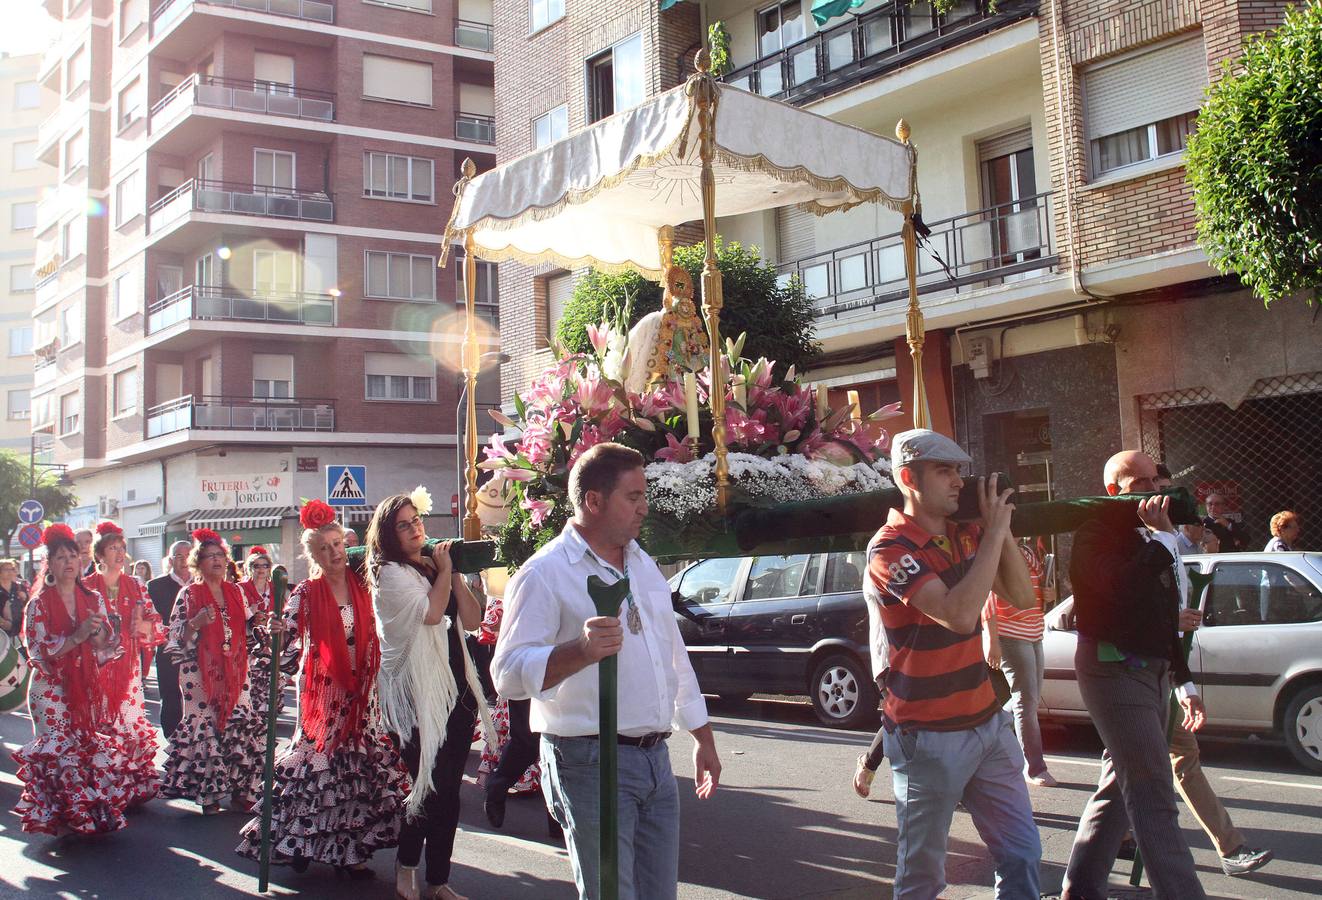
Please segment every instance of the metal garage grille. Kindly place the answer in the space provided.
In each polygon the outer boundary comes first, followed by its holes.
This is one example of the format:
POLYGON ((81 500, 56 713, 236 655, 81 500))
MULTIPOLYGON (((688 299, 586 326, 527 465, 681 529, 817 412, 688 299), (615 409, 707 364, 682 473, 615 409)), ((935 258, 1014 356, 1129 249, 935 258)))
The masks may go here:
POLYGON ((1143 449, 1178 473, 1193 467, 1180 481, 1190 487, 1200 482, 1229 482, 1239 485, 1240 507, 1252 538, 1252 549, 1261 549, 1270 536, 1268 524, 1273 513, 1289 508, 1302 515, 1304 527, 1300 544, 1309 549, 1322 548, 1322 372, 1259 380, 1238 409, 1232 410, 1204 388, 1140 396, 1143 449))

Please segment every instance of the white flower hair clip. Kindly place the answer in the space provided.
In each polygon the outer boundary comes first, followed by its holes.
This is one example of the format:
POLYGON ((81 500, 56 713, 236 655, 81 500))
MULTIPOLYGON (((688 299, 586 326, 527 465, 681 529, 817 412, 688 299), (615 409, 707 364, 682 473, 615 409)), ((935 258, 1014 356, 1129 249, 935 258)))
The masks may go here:
POLYGON ((431 512, 433 505, 432 497, 428 490, 423 486, 419 484, 409 495, 409 502, 413 505, 419 516, 426 516, 431 512))

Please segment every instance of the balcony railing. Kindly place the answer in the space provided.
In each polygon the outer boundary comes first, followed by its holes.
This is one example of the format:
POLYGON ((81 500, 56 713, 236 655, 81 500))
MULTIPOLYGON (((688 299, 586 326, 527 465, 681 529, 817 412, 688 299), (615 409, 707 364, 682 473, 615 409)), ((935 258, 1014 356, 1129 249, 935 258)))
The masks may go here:
MULTIPOLYGON (((951 270, 948 275, 925 247, 919 249, 919 293, 930 293, 944 290, 994 285, 1053 267, 1058 260, 1052 245, 1051 192, 1047 192, 1009 203, 929 223, 932 234, 926 240, 951 270)), ((908 296, 901 235, 897 233, 791 261, 778 267, 781 279, 798 276, 815 304, 818 316, 827 316, 901 300, 908 296)))
POLYGON ((936 14, 928 2, 897 0, 852 18, 845 23, 817 33, 724 75, 724 82, 762 95, 802 103, 862 82, 930 54, 981 35, 1036 13, 1036 0, 1002 0, 994 14, 987 9, 986 0, 959 0, 947 14, 936 14))
POLYGON ((489 51, 493 50, 493 25, 465 20, 457 20, 455 27, 455 45, 476 50, 489 51))
POLYGON ((329 24, 334 22, 334 3, 330 0, 166 0, 155 7, 152 16, 152 31, 153 37, 183 15, 194 4, 222 6, 248 11, 259 12, 329 24))
POLYGON ((327 399, 259 399, 236 397, 187 395, 152 407, 147 413, 147 439, 186 429, 260 431, 335 431, 334 401, 327 399))
POLYGON ((54 380, 57 374, 57 368, 55 355, 45 357, 35 356, 33 366, 33 380, 35 386, 42 386, 54 380))
POLYGON ((332 195, 322 192, 307 192, 280 187, 191 179, 153 204, 150 209, 148 231, 153 232, 191 211, 301 219, 326 222, 334 222, 334 205, 332 195))
POLYGON ((327 122, 334 121, 334 94, 326 92, 257 80, 253 81, 195 75, 186 79, 152 106, 151 113, 153 131, 158 120, 168 121, 189 105, 195 105, 261 115, 274 115, 327 122))
POLYGON ((332 296, 323 294, 288 292, 246 291, 224 286, 188 286, 154 302, 148 308, 147 334, 153 334, 179 322, 194 319, 204 320, 249 321, 288 324, 334 326, 336 322, 336 299, 332 296))
POLYGON ((456 139, 488 144, 495 144, 495 130, 494 117, 484 115, 465 113, 456 113, 455 130, 456 139))

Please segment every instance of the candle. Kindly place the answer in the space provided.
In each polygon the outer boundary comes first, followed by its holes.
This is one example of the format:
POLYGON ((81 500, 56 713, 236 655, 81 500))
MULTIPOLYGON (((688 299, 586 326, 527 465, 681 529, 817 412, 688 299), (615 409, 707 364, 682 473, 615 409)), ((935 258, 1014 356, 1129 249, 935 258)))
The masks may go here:
POLYGON ((861 405, 858 391, 854 390, 848 390, 847 396, 850 412, 850 419, 855 422, 861 422, 861 405))
POLYGON ((746 411, 747 407, 747 391, 744 375, 736 375, 732 377, 733 395, 734 402, 739 406, 746 411))
POLYGON ((820 383, 816 385, 816 418, 819 423, 823 421, 827 416, 829 411, 828 390, 827 386, 820 383))
POLYGON ((684 385, 688 426, 688 437, 696 441, 699 437, 699 412, 696 375, 690 372, 684 374, 684 385))

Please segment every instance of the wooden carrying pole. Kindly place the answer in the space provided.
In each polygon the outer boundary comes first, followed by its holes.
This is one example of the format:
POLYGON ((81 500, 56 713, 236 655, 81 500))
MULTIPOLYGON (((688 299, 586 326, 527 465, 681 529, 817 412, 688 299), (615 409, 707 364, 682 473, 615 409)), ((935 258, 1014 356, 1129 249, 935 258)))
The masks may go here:
POLYGON ((902 237, 909 298, 909 304, 906 320, 906 340, 909 345, 913 368, 913 389, 912 420, 914 428, 932 428, 925 388, 922 358, 925 339, 925 324, 919 304, 917 286, 917 242, 913 218, 917 210, 916 153, 910 141, 910 127, 903 118, 896 125, 896 136, 910 150, 912 187, 913 194, 903 205, 904 222, 902 229, 902 237))
MULTIPOLYGON (((481 540, 481 523, 478 515, 477 478, 478 435, 476 405, 476 386, 480 365, 480 351, 477 331, 475 307, 476 279, 476 257, 474 240, 470 231, 465 237, 464 273, 465 277, 465 314, 466 322, 461 361, 463 373, 467 384, 465 437, 462 450, 465 455, 465 475, 466 487, 465 514, 463 520, 463 538, 467 541, 481 540)), ((468 168, 472 164, 471 160, 465 160, 464 176, 472 178, 468 168)))
MULTIPOLYGON (((268 890, 269 884, 274 769, 276 739, 276 723, 280 705, 280 658, 282 647, 282 634, 270 633, 271 673, 269 688, 269 702, 267 718, 265 758, 263 770, 263 792, 262 796, 258 892, 263 893, 268 890)), ((288 586, 287 577, 282 570, 276 569, 272 574, 271 584, 272 596, 272 622, 283 620, 284 604, 288 586)))

